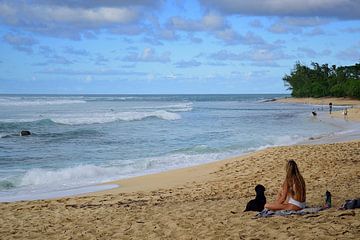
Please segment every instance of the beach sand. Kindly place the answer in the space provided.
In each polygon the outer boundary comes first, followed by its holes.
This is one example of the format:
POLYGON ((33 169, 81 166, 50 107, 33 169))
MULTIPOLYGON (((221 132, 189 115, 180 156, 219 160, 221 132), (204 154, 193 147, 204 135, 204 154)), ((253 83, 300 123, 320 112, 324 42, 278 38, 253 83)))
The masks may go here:
MULTIPOLYGON (((243 156, 193 167, 175 170, 112 182, 109 184, 117 184, 121 187, 101 192, 91 193, 85 196, 80 196, 49 200, 27 201, 8 203, 0 203, 0 239, 360 239, 360 209, 352 210, 336 210, 347 199, 360 198, 360 141, 349 142, 315 145, 303 145, 276 147, 270 148, 243 156), (322 206, 324 202, 324 195, 327 189, 332 193, 334 207, 315 214, 300 216, 254 218, 255 212, 243 212, 247 202, 254 197, 256 184, 263 184, 266 188, 266 195, 268 202, 273 200, 285 176, 285 164, 290 159, 296 160, 307 184, 307 206, 322 206)), ((360 101, 355 100, 327 98, 323 99, 300 99, 288 98, 276 101, 327 105, 330 101, 335 105, 351 105, 348 116, 349 120, 360 120, 360 101)), ((333 116, 344 117, 340 112, 334 112, 333 116)))
POLYGON ((270 148, 244 156, 199 166, 136 178, 118 181, 122 187, 81 197, 73 197, 50 200, 30 201, 7 203, 0 203, 0 239, 360 239, 360 209, 352 210, 336 210, 345 200, 360 197, 360 140, 351 142, 317 145, 307 145, 287 146, 270 148), (315 214, 299 216, 260 218, 254 219, 255 212, 243 212, 247 202, 254 197, 256 184, 264 184, 268 201, 273 201, 285 175, 284 167, 288 159, 295 159, 306 181, 307 187, 307 202, 309 206, 323 206, 325 190, 332 192, 335 207, 315 214))
MULTIPOLYGON (((278 102, 289 103, 314 104, 317 105, 323 105, 327 106, 330 102, 335 106, 344 106, 342 109, 338 110, 334 109, 333 113, 332 111, 332 116, 347 119, 345 120, 356 121, 360 121, 360 100, 347 98, 331 98, 326 97, 322 98, 283 98, 275 100, 278 102), (343 113, 343 109, 347 106, 347 113, 346 117, 343 113)), ((328 109, 325 110, 328 111, 328 109)))
POLYGON ((325 105, 327 105, 331 102, 332 104, 336 106, 337 105, 341 106, 348 105, 352 106, 356 105, 360 105, 360 100, 348 98, 336 98, 332 97, 312 98, 294 98, 290 97, 292 98, 283 98, 275 100, 278 102, 291 103, 314 104, 325 105))

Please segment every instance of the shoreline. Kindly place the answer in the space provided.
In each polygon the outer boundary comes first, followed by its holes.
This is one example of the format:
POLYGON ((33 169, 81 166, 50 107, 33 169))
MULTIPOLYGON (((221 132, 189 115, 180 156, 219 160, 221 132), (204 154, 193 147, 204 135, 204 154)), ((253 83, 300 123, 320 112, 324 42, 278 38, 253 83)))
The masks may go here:
MULTIPOLYGON (((192 181, 205 179, 207 175, 216 168, 233 160, 233 159, 244 158, 250 155, 255 154, 264 150, 264 148, 258 148, 258 149, 238 155, 205 163, 196 164, 196 165, 177 168, 149 174, 114 180, 107 182, 56 192, 47 195, 45 194, 39 197, 23 196, 13 198, 7 201, 2 200, 1 202, 35 201, 38 200, 54 200, 64 198, 76 198, 86 196, 99 196, 109 194, 128 193, 140 191, 152 191, 160 188, 178 186, 192 181)), ((286 145, 277 145, 265 147, 265 150, 269 148, 274 148, 284 146, 310 145, 319 144, 328 144, 345 142, 349 141, 360 140, 360 124, 355 124, 359 127, 355 130, 352 126, 341 134, 331 134, 319 136, 313 136, 307 139, 286 145)), ((336 125, 345 125, 340 115, 335 112, 329 117, 323 113, 319 114, 320 121, 340 121, 337 123, 330 123, 336 125), (335 116, 336 120, 332 117, 335 116)), ((285 100, 286 103, 292 102, 297 103, 309 102, 306 104, 315 104, 309 99, 282 98, 275 101, 282 102, 285 100)), ((347 99, 332 99, 331 100, 342 106, 347 99)), ((320 101, 328 101, 330 98, 327 98, 320 101)), ((360 121, 360 117, 356 120, 360 121)), ((349 122, 352 123, 352 118, 349 122)))
MULTIPOLYGON (((93 195, 98 196, 105 194, 122 193, 127 193, 139 191, 152 191, 162 187, 166 187, 179 185, 196 180, 203 180, 204 174, 208 174, 217 167, 232 161, 235 159, 241 159, 258 153, 270 148, 275 148, 285 146, 310 145, 329 144, 342 143, 352 141, 360 140, 360 125, 358 123, 360 120, 360 114, 352 118, 343 120, 351 122, 353 121, 352 127, 348 128, 343 134, 319 136, 314 136, 304 141, 300 141, 293 144, 267 147, 264 149, 258 149, 250 152, 224 159, 218 160, 208 163, 176 169, 169 170, 162 172, 122 179, 116 180, 100 184, 101 185, 114 184, 119 186, 111 189, 78 195, 72 197, 93 195), (165 183, 162 179, 167 179, 171 181, 165 183), (179 180, 186 175, 186 180, 179 180), (356 124, 359 128, 354 129, 354 124, 356 124)), ((329 101, 333 101, 335 105, 343 106, 347 104, 360 107, 360 100, 329 98, 325 98, 318 101, 324 102, 329 101)), ((280 102, 291 103, 289 102, 298 103, 307 102, 312 105, 318 103, 312 99, 306 99, 282 98, 275 101, 280 102)), ((340 112, 334 112, 332 115, 336 117, 338 121, 342 121, 340 112)), ((329 122, 333 117, 326 117, 323 115, 321 120, 329 122)), ((349 109, 350 112, 354 109, 349 109)))

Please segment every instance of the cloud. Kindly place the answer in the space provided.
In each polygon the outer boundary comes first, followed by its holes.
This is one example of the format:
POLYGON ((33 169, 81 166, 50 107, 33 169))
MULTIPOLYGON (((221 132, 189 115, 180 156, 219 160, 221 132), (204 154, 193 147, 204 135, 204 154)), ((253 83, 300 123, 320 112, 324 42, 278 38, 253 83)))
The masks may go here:
POLYGON ((236 1, 230 0, 224 0, 220 1, 216 0, 200 0, 201 4, 206 8, 211 10, 215 9, 227 14, 253 15, 260 16, 282 16, 305 17, 314 16, 335 18, 344 19, 360 19, 360 2, 352 0, 306 0, 302 1, 286 0, 279 1, 269 0, 236 1))
POLYGON ((233 71, 232 70, 231 75, 236 76, 242 77, 243 79, 250 80, 265 76, 266 75, 269 73, 269 70, 256 70, 254 71, 243 71, 245 72, 239 71, 233 71))
POLYGON ((239 34, 234 31, 230 29, 224 29, 226 30, 216 32, 215 35, 217 38, 222 40, 226 43, 231 45, 232 44, 236 44, 255 45, 259 45, 266 44, 265 40, 261 37, 251 32, 248 32, 244 35, 239 34))
POLYGON ((263 28, 263 25, 261 21, 257 19, 253 20, 250 22, 249 23, 250 26, 254 28, 263 28))
POLYGON ((89 56, 90 54, 87 50, 83 49, 76 49, 70 46, 68 46, 64 48, 64 53, 75 55, 82 56, 89 56))
POLYGON ((318 17, 300 17, 296 18, 292 17, 285 17, 280 19, 276 22, 271 25, 268 30, 273 33, 287 33, 300 34, 303 32, 303 28, 315 27, 326 24, 330 22, 329 20, 322 19, 318 17))
POLYGON ((301 53, 297 55, 301 56, 299 57, 304 57, 314 58, 319 57, 328 56, 332 53, 331 50, 327 49, 325 49, 321 51, 318 52, 310 48, 304 47, 299 47, 297 50, 301 53))
POLYGON ((150 43, 154 45, 162 45, 162 41, 175 41, 179 39, 180 37, 176 32, 175 30, 170 28, 168 25, 164 27, 160 24, 159 19, 155 16, 150 16, 148 19, 150 23, 151 27, 147 25, 147 31, 148 37, 145 38, 146 42, 150 43))
POLYGON ((103 69, 83 70, 78 70, 59 68, 49 68, 49 69, 38 71, 35 73, 42 74, 49 74, 64 75, 68 75, 72 76, 74 75, 95 76, 99 75, 101 76, 105 76, 109 75, 110 76, 114 75, 118 75, 122 76, 127 75, 127 76, 134 75, 138 76, 141 75, 143 76, 147 74, 144 72, 140 72, 130 71, 132 72, 123 71, 116 69, 103 69))
MULTIPOLYGON (((239 44, 252 45, 265 44, 265 40, 261 37, 251 32, 248 32, 244 35, 242 35, 233 30, 226 21, 225 18, 218 14, 212 13, 208 13, 200 19, 196 20, 191 19, 187 19, 180 17, 174 17, 170 19, 167 25, 169 29, 188 32, 188 33, 192 34, 196 32, 207 32, 213 35, 218 39, 229 45, 239 44)), ((194 39, 190 34, 190 41, 201 42, 201 40, 196 38, 194 39)))
POLYGON ((94 63, 97 65, 105 65, 108 61, 109 63, 109 59, 108 59, 101 54, 99 53, 97 54, 96 55, 96 56, 94 60, 94 63))
POLYGON ((170 18, 169 22, 167 23, 168 27, 172 29, 190 32, 209 31, 214 31, 221 30, 227 27, 227 24, 222 16, 214 13, 208 13, 198 20, 186 19, 178 16, 170 18))
POLYGON ((351 33, 360 33, 360 27, 351 27, 343 29, 344 32, 351 33))
POLYGON ((33 47, 36 43, 37 45, 37 40, 30 36, 22 36, 17 34, 9 33, 8 33, 3 36, 3 40, 14 48, 19 51, 25 52, 29 54, 33 53, 33 47))
POLYGON ((176 67, 179 68, 184 68, 197 67, 201 65, 201 62, 199 62, 195 60, 186 61, 182 60, 183 61, 180 61, 176 63, 175 64, 176 67))
POLYGON ((266 62, 266 63, 278 60, 288 59, 292 57, 280 50, 258 49, 253 49, 253 50, 237 53, 230 52, 226 50, 222 50, 218 52, 214 53, 210 55, 210 58, 220 61, 245 61, 262 62, 266 62))
POLYGON ((95 31, 104 29, 122 34, 138 34, 140 29, 133 29, 133 26, 140 21, 142 16, 146 13, 145 9, 149 7, 154 7, 159 4, 150 3, 153 1, 59 1, 35 1, 30 2, 24 1, 2 1, 0 4, 0 21, 9 26, 19 28, 27 31, 39 33, 51 36, 75 39, 91 36, 91 31, 95 31), (119 31, 123 28, 123 32, 119 31))
POLYGON ((193 33, 189 33, 188 36, 187 36, 191 43, 193 43, 198 44, 203 42, 204 41, 200 38, 196 36, 195 37, 193 33))
POLYGON ((125 7, 130 5, 139 6, 151 6, 155 7, 155 6, 159 5, 159 1, 139 0, 123 0, 119 1, 109 0, 89 0, 83 1, 75 0, 32 0, 33 3, 41 4, 46 5, 57 5, 71 7, 79 7, 88 8, 105 7, 103 6, 110 7, 125 7))
POLYGON ((360 51, 359 51, 360 44, 358 44, 359 46, 354 46, 350 47, 338 52, 336 55, 338 58, 349 61, 360 61, 360 51))
POLYGON ((327 33, 322 29, 318 27, 316 27, 314 28, 308 32, 304 33, 308 36, 313 36, 326 35, 327 33))
POLYGON ((34 64, 32 65, 40 66, 44 66, 53 64, 68 65, 72 64, 75 62, 71 60, 70 60, 64 56, 58 54, 55 49, 51 48, 48 46, 39 46, 38 53, 46 59, 46 61, 40 62, 34 64))
POLYGON ((170 62, 170 52, 165 52, 158 56, 152 48, 146 48, 140 53, 132 53, 124 58, 123 60, 125 61, 132 62, 156 62, 165 63, 170 62))

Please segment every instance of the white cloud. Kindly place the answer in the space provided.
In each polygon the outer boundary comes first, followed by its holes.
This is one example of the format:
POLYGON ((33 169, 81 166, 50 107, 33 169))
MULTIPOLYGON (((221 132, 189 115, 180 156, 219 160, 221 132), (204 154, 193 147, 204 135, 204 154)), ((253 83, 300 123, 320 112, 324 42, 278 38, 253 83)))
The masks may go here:
POLYGON ((189 33, 200 32, 207 32, 213 35, 218 39, 222 41, 227 44, 241 44, 252 45, 265 44, 265 41, 259 36, 251 32, 248 32, 244 35, 242 35, 233 30, 226 21, 224 17, 214 13, 208 13, 201 18, 197 20, 185 19, 181 17, 174 17, 169 20, 168 27, 171 29, 189 32, 189 33))
POLYGON ((52 36, 79 39, 82 34, 89 34, 89 31, 95 31, 101 29, 105 29, 123 34, 138 34, 142 32, 142 29, 134 29, 133 26, 140 21, 142 16, 146 13, 145 8, 155 4, 141 5, 142 1, 135 1, 132 3, 129 1, 118 1, 127 3, 120 4, 110 4, 111 1, 31 1, 31 3, 26 1, 4 1, 0 3, 0 21, 8 25, 22 29, 27 31, 39 33, 52 36), (126 29, 122 31, 119 29, 126 29))
POLYGON ((119 8, 103 7, 91 9, 77 8, 72 8, 64 6, 35 5, 12 5, 4 3, 0 4, 1 16, 4 21, 10 20, 19 24, 24 21, 29 23, 34 22, 48 21, 54 23, 70 23, 78 25, 93 26, 114 23, 128 23, 134 21, 138 15, 133 9, 127 8, 119 8), (26 19, 27 17, 31 17, 31 19, 26 19))

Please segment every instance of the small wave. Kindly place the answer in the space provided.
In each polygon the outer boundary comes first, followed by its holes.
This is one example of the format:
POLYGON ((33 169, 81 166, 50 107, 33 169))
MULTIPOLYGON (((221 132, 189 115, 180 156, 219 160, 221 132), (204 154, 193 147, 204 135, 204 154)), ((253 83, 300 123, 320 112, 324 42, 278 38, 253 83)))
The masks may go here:
POLYGON ((141 100, 144 98, 132 96, 92 96, 90 97, 85 97, 86 100, 90 102, 99 101, 111 102, 115 102, 119 101, 121 102, 126 101, 130 101, 141 100))
POLYGON ((0 100, 0 106, 33 106, 52 105, 56 105, 75 104, 85 103, 87 102, 83 100, 69 99, 51 99, 47 98, 43 99, 29 99, 25 100, 20 98, 10 99, 12 98, 3 98, 1 99, 0 100))
POLYGON ((264 139, 266 143, 259 146, 253 147, 249 147, 244 150, 245 153, 252 152, 262 150, 271 147, 282 146, 286 146, 293 145, 304 141, 308 138, 302 136, 294 135, 292 136, 288 135, 284 135, 282 136, 268 136, 264 139))
POLYGON ((171 112, 187 112, 192 111, 193 107, 193 103, 192 102, 188 102, 186 103, 182 103, 159 106, 145 107, 142 109, 158 109, 165 110, 171 112))
POLYGON ((181 119, 181 116, 178 114, 170 112, 163 110, 157 110, 159 111, 147 112, 131 112, 109 113, 99 113, 91 115, 77 116, 70 115, 56 118, 52 118, 52 121, 56 123, 72 125, 89 124, 97 124, 108 123, 118 121, 132 121, 141 120, 153 117, 165 120, 176 120, 181 119))
POLYGON ((24 124, 37 125, 48 125, 56 123, 59 124, 73 125, 92 124, 97 124, 108 123, 118 121, 134 121, 141 120, 149 118, 158 118, 164 120, 169 120, 169 121, 181 119, 181 115, 177 114, 178 113, 162 110, 156 110, 158 111, 145 112, 147 111, 141 112, 123 112, 99 113, 76 115, 72 114, 54 115, 49 115, 44 118, 15 119, 1 119, 0 124, 0 128, 20 128, 24 126, 24 124))
POLYGON ((193 155, 202 154, 211 153, 215 153, 224 152, 220 150, 215 148, 212 148, 206 145, 196 145, 196 146, 185 148, 183 148, 173 151, 173 153, 181 153, 193 155))
POLYGON ((119 174, 119 169, 111 167, 103 167, 92 165, 81 165, 75 167, 59 169, 60 170, 32 169, 26 172, 22 178, 20 182, 20 186, 24 186, 51 185, 74 185, 82 183, 90 184, 91 180, 95 181, 103 178, 107 178, 119 174))

